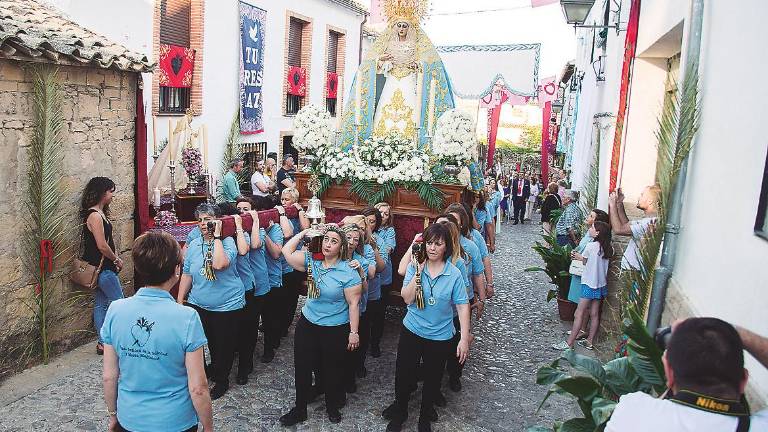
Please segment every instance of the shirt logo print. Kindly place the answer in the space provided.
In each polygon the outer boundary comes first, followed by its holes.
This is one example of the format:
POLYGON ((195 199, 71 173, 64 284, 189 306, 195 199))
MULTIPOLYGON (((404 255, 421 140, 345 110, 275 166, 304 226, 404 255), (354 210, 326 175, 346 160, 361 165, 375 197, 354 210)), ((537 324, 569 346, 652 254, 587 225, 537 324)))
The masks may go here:
POLYGON ((140 317, 132 327, 131 330, 131 334, 135 342, 131 345, 137 345, 140 347, 144 347, 151 335, 152 329, 155 323, 156 322, 148 322, 144 317, 140 317))

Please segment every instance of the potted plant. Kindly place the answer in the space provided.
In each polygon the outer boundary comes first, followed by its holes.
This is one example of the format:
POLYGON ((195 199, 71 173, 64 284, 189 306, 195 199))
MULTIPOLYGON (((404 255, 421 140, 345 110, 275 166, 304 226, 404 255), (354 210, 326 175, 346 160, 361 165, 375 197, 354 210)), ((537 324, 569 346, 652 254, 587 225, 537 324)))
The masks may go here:
POLYGON ((555 231, 553 229, 550 233, 541 235, 545 243, 538 241, 531 248, 540 255, 544 262, 544 267, 536 266, 525 269, 528 272, 543 272, 547 274, 554 286, 549 289, 547 295, 547 301, 551 301, 553 298, 557 298, 558 310, 561 320, 568 321, 573 321, 577 304, 568 300, 568 295, 570 284, 570 275, 568 271, 570 266, 571 260, 570 256, 572 249, 570 246, 560 246, 557 242, 555 231))

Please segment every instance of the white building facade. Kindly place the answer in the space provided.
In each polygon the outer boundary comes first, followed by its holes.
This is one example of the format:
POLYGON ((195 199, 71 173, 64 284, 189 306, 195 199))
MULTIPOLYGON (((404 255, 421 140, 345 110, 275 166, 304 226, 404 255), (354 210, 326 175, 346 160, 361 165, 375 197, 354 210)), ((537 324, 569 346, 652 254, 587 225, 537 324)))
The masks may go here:
MULTIPOLYGON (((663 326, 675 319, 692 316, 715 316, 768 337, 766 277, 768 266, 768 229, 765 218, 768 192, 767 141, 763 127, 768 116, 768 87, 748 82, 768 67, 763 41, 768 38, 768 9, 761 0, 726 1, 705 0, 700 56, 700 127, 694 140, 683 199, 681 231, 663 317, 663 326)), ((642 0, 635 57, 629 96, 618 181, 626 194, 629 208, 646 185, 655 183, 657 151, 655 134, 658 118, 666 97, 674 95, 677 89, 674 83, 683 74, 691 16, 691 0, 642 0)), ((610 160, 618 105, 625 32, 608 31, 608 45, 604 64, 605 82, 594 81, 592 44, 588 29, 579 29, 580 46, 576 70, 583 72, 572 154, 572 181, 577 190, 583 183, 592 161, 587 157, 600 139, 600 189, 598 207, 607 208, 610 160), (603 121, 594 116, 605 112, 604 132, 598 135, 596 125, 603 121)), ((747 354, 746 365, 750 373, 749 395, 754 409, 765 405, 768 400, 768 371, 747 354)), ((601 24, 605 2, 597 0, 585 24, 601 24)), ((626 23, 631 0, 621 0, 621 23, 626 23)))
MULTIPOLYGON (((168 28, 177 33, 187 32, 189 46, 195 50, 195 65, 189 104, 194 113, 192 128, 207 125, 210 152, 209 167, 217 175, 232 121, 239 107, 240 34, 238 1, 172 0, 53 0, 54 4, 73 20, 134 50, 145 53, 153 61, 158 62, 158 47, 168 28), (180 30, 173 27, 173 20, 189 22, 189 27, 180 30)), ((305 68, 307 79, 307 95, 299 100, 299 107, 312 103, 326 107, 326 76, 331 58, 335 53, 335 70, 340 77, 339 104, 343 103, 353 80, 360 57, 361 28, 367 13, 367 9, 355 0, 244 0, 248 4, 266 10, 266 24, 264 45, 263 110, 264 132, 240 137, 246 151, 282 153, 292 134, 293 113, 286 106, 286 75, 288 65, 305 68), (336 53, 329 52, 329 40, 335 39, 336 53), (289 64, 289 50, 293 56, 290 63, 297 59, 300 64, 289 64)), ((144 97, 147 115, 149 168, 153 165, 152 154, 153 135, 160 141, 168 137, 169 119, 176 122, 184 112, 169 113, 160 106, 157 78, 145 73, 144 97), (154 132, 150 113, 156 116, 154 132)))

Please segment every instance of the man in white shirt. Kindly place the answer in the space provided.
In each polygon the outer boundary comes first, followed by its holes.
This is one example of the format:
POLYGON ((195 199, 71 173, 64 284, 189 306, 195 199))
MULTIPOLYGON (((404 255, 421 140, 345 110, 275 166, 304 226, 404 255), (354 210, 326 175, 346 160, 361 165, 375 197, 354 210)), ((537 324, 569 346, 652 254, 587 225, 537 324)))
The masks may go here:
POLYGON ((624 196, 620 188, 609 195, 609 216, 613 234, 632 236, 623 256, 621 266, 622 270, 641 270, 641 258, 639 254, 639 243, 656 221, 658 213, 658 201, 661 190, 657 184, 645 188, 638 199, 636 207, 644 212, 644 218, 629 222, 624 205, 624 196))
POLYGON ((622 396, 605 428, 605 432, 722 432, 768 431, 768 410, 761 411, 750 416, 743 402, 743 395, 749 375, 744 366, 744 348, 764 366, 768 368, 768 339, 715 318, 690 318, 673 326, 673 331, 663 358, 663 363, 670 395, 666 399, 656 398, 640 391, 622 396))
POLYGON ((256 163, 254 172, 251 178, 251 183, 253 194, 253 198, 256 204, 257 209, 262 210, 269 208, 270 202, 268 198, 275 188, 270 178, 266 175, 264 173, 265 164, 263 159, 259 159, 256 163))

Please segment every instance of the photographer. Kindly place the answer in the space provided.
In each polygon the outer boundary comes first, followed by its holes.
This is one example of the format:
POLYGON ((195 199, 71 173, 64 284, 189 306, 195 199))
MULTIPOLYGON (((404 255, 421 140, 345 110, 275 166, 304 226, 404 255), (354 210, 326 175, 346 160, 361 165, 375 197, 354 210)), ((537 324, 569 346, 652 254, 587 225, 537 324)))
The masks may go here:
POLYGON ((240 314, 245 305, 245 288, 237 271, 236 258, 238 252, 235 240, 230 237, 222 239, 221 232, 220 209, 215 205, 203 203, 196 208, 195 213, 199 228, 203 236, 193 239, 188 246, 177 298, 178 303, 183 304, 188 293, 187 302, 199 313, 208 343, 212 363, 206 369, 207 374, 216 384, 211 391, 211 399, 215 400, 224 395, 229 387, 229 376, 232 366, 237 342, 236 331, 240 318, 240 314))
POLYGON ((632 393, 621 397, 605 430, 611 432, 650 431, 658 432, 731 431, 743 432, 768 430, 768 409, 751 416, 742 396, 748 380, 748 373, 744 366, 744 349, 754 355, 764 366, 768 366, 768 340, 744 329, 737 329, 722 320, 714 318, 690 318, 673 326, 662 360, 669 390, 665 399, 657 399, 643 392, 632 393))

